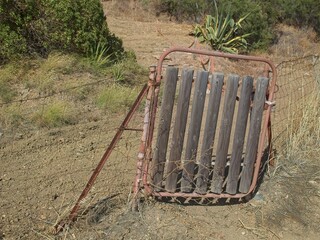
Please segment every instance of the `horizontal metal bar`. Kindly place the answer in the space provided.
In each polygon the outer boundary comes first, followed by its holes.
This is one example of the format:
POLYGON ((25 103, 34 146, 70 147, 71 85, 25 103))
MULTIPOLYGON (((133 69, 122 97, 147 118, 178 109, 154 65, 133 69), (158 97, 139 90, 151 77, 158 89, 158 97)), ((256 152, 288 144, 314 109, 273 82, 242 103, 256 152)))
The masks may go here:
POLYGON ((142 133, 143 129, 131 128, 124 128, 124 130, 131 131, 141 131, 142 133))

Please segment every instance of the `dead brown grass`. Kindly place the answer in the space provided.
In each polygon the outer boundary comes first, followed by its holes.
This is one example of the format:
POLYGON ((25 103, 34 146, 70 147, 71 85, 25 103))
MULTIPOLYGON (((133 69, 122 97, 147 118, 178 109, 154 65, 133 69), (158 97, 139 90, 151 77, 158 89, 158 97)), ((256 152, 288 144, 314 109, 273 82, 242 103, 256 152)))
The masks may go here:
MULTIPOLYGON (((278 163, 276 167, 271 173, 270 178, 267 182, 262 191, 267 196, 269 205, 264 211, 265 217, 265 224, 275 227, 287 228, 289 224, 295 223, 305 228, 314 230, 318 229, 319 223, 320 209, 319 205, 320 199, 320 166, 318 160, 320 153, 320 95, 318 91, 305 101, 302 113, 299 117, 301 119, 292 118, 288 125, 288 135, 286 147, 281 149, 277 159, 278 163)), ((301 233, 300 229, 292 227, 292 230, 301 233)))
POLYGON ((294 27, 281 24, 277 26, 276 30, 278 34, 278 39, 276 43, 270 48, 269 52, 271 53, 273 58, 276 58, 278 62, 292 58, 302 57, 307 55, 314 54, 319 54, 320 50, 319 48, 319 44, 317 44, 317 36, 315 32, 310 28, 302 29, 298 29, 294 27))

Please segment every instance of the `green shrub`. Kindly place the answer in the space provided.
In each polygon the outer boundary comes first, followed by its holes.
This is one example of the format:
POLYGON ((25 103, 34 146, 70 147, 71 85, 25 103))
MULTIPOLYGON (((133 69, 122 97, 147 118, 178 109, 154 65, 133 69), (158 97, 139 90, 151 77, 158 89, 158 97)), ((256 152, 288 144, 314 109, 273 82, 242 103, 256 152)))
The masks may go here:
MULTIPOLYGON (((279 2, 275 7, 274 5, 274 10, 276 13, 277 18, 278 16, 278 21, 288 24, 300 27, 313 27, 316 32, 320 35, 320 5, 319 0, 298 0, 292 1, 288 0, 284 0, 279 2)), ((268 0, 272 2, 274 1, 268 0)))
POLYGON ((248 43, 248 50, 257 49, 265 49, 274 41, 275 35, 273 29, 274 24, 274 20, 270 19, 267 12, 265 12, 265 8, 262 8, 263 4, 257 3, 257 1, 249 0, 244 0, 240 1, 236 0, 219 0, 218 3, 218 7, 220 11, 226 9, 234 19, 239 19, 243 16, 249 14, 244 23, 242 23, 242 28, 238 29, 238 34, 241 35, 251 33, 246 39, 248 43))
POLYGON ((2 62, 8 59, 11 59, 25 53, 36 53, 42 56, 47 56, 49 52, 55 49, 72 52, 75 52, 86 55, 90 54, 90 49, 97 48, 97 44, 102 44, 107 47, 106 55, 111 55, 113 59, 118 59, 123 57, 123 49, 121 40, 115 36, 109 31, 101 4, 99 0, 77 0, 79 1, 69 0, 62 1, 54 0, 19 0, 15 1, 7 0, 0 0, 0 59, 2 62))
POLYGON ((200 19, 206 14, 210 12, 213 8, 213 1, 207 0, 157 0, 155 3, 155 7, 158 15, 162 13, 166 13, 169 14, 170 18, 174 17, 177 20, 189 20, 199 22, 200 19))
POLYGON ((123 52, 122 46, 122 42, 112 34, 109 31, 101 4, 99 0, 83 0, 75 1, 71 0, 61 1, 45 1, 46 16, 50 24, 46 26, 47 33, 51 38, 51 43, 56 47, 68 50, 74 50, 83 53, 88 53, 92 47, 94 47, 98 44, 102 44, 108 48, 108 54, 113 54, 115 58, 120 57, 123 52))
POLYGON ((294 1, 290 0, 257 0, 259 1, 251 0, 215 0, 218 4, 219 9, 229 8, 233 18, 238 19, 245 14, 250 13, 245 23, 239 33, 240 34, 248 33, 248 32, 252 33, 247 39, 250 49, 266 49, 269 45, 273 43, 276 37, 274 27, 278 23, 284 23, 300 27, 313 27, 316 32, 320 35, 320 7, 319 0, 298 0, 294 1))
POLYGON ((196 1, 198 0, 157 0, 155 5, 159 15, 164 12, 175 18, 177 20, 190 20, 198 23, 207 14, 214 16, 216 13, 214 5, 217 4, 219 12, 223 12, 224 11, 230 13, 230 17, 233 19, 239 19, 245 15, 250 14, 242 24, 242 28, 238 30, 237 34, 238 36, 251 33, 246 39, 248 43, 248 49, 265 49, 273 42, 275 35, 273 31, 273 27, 276 21, 277 15, 270 7, 275 8, 272 4, 267 8, 262 0, 255 1, 251 0, 207 0, 196 1))
POLYGON ((26 43, 25 39, 21 35, 16 32, 10 30, 9 26, 0 23, 0 63, 4 62, 6 59, 10 59, 26 52, 26 43))

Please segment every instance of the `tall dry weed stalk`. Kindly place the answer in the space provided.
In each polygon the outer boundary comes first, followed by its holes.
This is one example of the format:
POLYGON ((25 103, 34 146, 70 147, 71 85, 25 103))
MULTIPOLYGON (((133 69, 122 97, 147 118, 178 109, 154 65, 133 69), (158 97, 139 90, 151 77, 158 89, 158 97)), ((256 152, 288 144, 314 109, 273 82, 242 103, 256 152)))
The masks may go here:
POLYGON ((310 228, 317 229, 320 223, 320 166, 319 162, 320 150, 320 91, 316 91, 304 100, 302 110, 297 114, 292 114, 292 118, 288 121, 286 145, 283 149, 278 149, 279 152, 277 165, 265 187, 264 191, 270 202, 265 215, 270 225, 281 226, 289 224, 288 221, 293 221, 305 227, 310 228))
POLYGON ((320 149, 319 150, 320 142, 320 92, 316 92, 309 97, 304 103, 304 105, 302 109, 302 113, 301 117, 295 119, 293 118, 288 127, 289 132, 288 133, 289 138, 287 142, 286 157, 291 158, 297 156, 305 156, 310 154, 314 156, 318 155, 319 157, 320 149), (316 155, 313 153, 317 153, 316 155))

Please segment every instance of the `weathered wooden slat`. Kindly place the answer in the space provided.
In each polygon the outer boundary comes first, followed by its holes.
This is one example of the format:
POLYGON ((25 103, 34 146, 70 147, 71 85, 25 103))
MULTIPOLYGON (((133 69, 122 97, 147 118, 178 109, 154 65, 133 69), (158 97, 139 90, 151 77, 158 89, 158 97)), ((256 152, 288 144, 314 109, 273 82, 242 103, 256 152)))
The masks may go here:
POLYGON ((190 69, 184 69, 182 72, 182 78, 179 93, 177 105, 175 122, 174 126, 172 139, 170 152, 168 164, 166 170, 165 176, 167 176, 166 181, 165 189, 169 192, 175 192, 176 190, 177 180, 179 171, 179 167, 181 163, 181 157, 183 146, 187 121, 189 105, 194 71, 190 69))
POLYGON ((203 112, 206 93, 208 77, 209 73, 205 71, 199 71, 195 83, 195 90, 193 99, 190 126, 189 126, 187 142, 186 147, 185 160, 183 164, 183 170, 181 184, 181 192, 191 192, 194 184, 193 182, 195 162, 197 151, 199 138, 202 119, 203 112))
POLYGON ((160 191, 162 187, 163 174, 166 158, 167 149, 169 136, 170 128, 172 117, 172 112, 173 108, 177 82, 178 76, 178 69, 173 67, 168 67, 166 71, 166 77, 165 83, 162 103, 160 117, 158 132, 156 145, 153 160, 154 158, 153 173, 152 178, 154 186, 154 191, 160 191))
POLYGON ((217 154, 215 163, 213 171, 213 177, 211 187, 211 191, 215 193, 222 193, 222 186, 224 178, 225 167, 227 158, 230 137, 236 100, 237 93, 239 80, 239 76, 235 75, 230 75, 227 82, 226 93, 224 101, 224 106, 222 119, 217 148, 217 154))
POLYGON ((201 151, 201 155, 198 174, 197 173, 196 192, 200 194, 204 194, 206 193, 209 180, 209 170, 211 166, 212 156, 212 151, 216 130, 221 98, 222 89, 224 77, 223 73, 214 73, 210 81, 211 85, 211 90, 208 105, 208 109, 207 113, 203 139, 201 151))
POLYGON ((250 105, 250 98, 252 93, 253 85, 253 78, 249 76, 245 76, 242 82, 242 86, 241 90, 238 110, 235 130, 233 144, 229 170, 228 177, 226 192, 232 194, 237 193, 237 189, 238 185, 241 161, 244 144, 247 124, 250 105))
POLYGON ((261 128, 261 124, 263 115, 264 103, 265 103, 266 93, 268 86, 269 82, 268 78, 262 77, 258 77, 257 85, 253 103, 253 107, 250 119, 249 135, 248 137, 245 157, 244 160, 243 169, 241 175, 239 190, 242 193, 248 193, 252 180, 254 165, 257 155, 257 150, 261 128))

